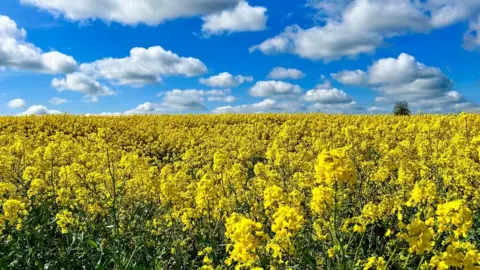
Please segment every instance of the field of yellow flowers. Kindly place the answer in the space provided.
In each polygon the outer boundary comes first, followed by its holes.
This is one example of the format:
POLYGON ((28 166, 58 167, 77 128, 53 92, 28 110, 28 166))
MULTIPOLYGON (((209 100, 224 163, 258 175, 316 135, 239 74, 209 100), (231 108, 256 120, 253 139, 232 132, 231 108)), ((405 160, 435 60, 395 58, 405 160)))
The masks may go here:
POLYGON ((421 115, 408 117, 380 116, 342 116, 307 114, 290 115, 261 114, 253 115, 144 116, 118 117, 77 116, 0 117, 0 269, 476 269, 480 268, 480 116, 466 114, 438 116, 421 115))

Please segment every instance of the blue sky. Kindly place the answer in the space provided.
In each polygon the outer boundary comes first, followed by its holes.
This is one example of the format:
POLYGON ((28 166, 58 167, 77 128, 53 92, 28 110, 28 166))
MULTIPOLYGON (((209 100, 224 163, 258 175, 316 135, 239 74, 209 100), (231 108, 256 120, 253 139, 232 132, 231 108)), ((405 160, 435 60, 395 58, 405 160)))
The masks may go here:
POLYGON ((478 37, 480 5, 479 0, 434 0, 422 1, 400 0, 297 0, 293 1, 191 0, 139 0, 133 8, 128 0, 85 0, 73 2, 64 0, 1 0, 0 9, 0 115, 60 113, 89 114, 114 113, 118 114, 171 113, 285 112, 308 111, 332 113, 376 113, 389 112, 394 101, 407 100, 415 110, 437 113, 465 111, 480 112, 479 76, 478 71, 480 41, 478 37))

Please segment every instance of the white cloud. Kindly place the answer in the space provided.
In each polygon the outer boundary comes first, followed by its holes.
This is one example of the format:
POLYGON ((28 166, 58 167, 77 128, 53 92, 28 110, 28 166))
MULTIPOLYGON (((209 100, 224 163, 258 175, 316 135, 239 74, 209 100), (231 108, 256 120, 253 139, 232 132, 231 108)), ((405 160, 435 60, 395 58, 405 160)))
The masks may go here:
POLYGON ((135 25, 141 23, 149 25, 157 25, 165 21, 183 17, 188 17, 211 14, 216 12, 235 7, 240 0, 134 0, 83 0, 79 1, 53 0, 20 0, 21 3, 35 6, 48 11, 57 16, 62 15, 66 18, 71 20, 82 21, 92 19, 100 19, 109 22, 117 22, 129 25, 135 25))
POLYGON ((103 112, 101 113, 87 113, 83 115, 85 116, 122 116, 126 114, 119 112, 103 112))
POLYGON ((18 28, 17 24, 11 19, 9 17, 0 15, 0 67, 7 67, 22 70, 34 71, 38 72, 55 74, 60 73, 68 73, 72 72, 76 69, 77 64, 73 57, 54 51, 43 53, 41 49, 32 44, 25 41, 26 37, 26 32, 23 28, 18 28))
POLYGON ((296 112, 304 110, 303 105, 300 103, 295 101, 287 102, 282 102, 280 103, 275 100, 271 99, 266 99, 257 103, 241 105, 237 106, 225 106, 219 107, 213 110, 212 113, 218 113, 216 114, 225 113, 254 113, 275 112, 296 112))
POLYGON ((151 114, 158 113, 158 114, 162 113, 166 113, 166 111, 164 107, 160 104, 156 103, 146 102, 144 103, 139 105, 135 108, 131 110, 125 112, 124 114, 128 115, 133 114, 151 114))
POLYGON ((207 97, 207 101, 212 102, 219 102, 230 103, 236 101, 236 97, 230 95, 231 90, 230 89, 227 89, 223 90, 210 90, 206 91, 201 89, 203 97, 207 97))
POLYGON ((297 34, 295 32, 299 27, 297 26, 291 26, 286 28, 284 33, 272 38, 270 38, 259 44, 253 46, 249 48, 249 52, 251 53, 257 50, 261 51, 265 54, 276 54, 285 53, 291 50, 292 45, 291 45, 293 37, 297 34))
POLYGON ((314 89, 307 91, 303 97, 303 101, 326 104, 332 104, 349 103, 354 100, 343 91, 335 88, 329 89, 323 89, 314 89))
POLYGON ((229 95, 229 90, 207 90, 186 89, 188 90, 173 89, 173 90, 160 93, 158 96, 162 97, 162 101, 159 103, 154 103, 148 102, 141 104, 135 108, 124 113, 127 114, 152 114, 175 113, 194 111, 205 111, 208 109, 204 103, 206 97, 209 102, 231 102, 235 100, 235 97, 229 95))
POLYGON ((217 75, 209 77, 210 78, 200 78, 199 81, 202 84, 212 87, 228 88, 232 87, 236 87, 245 82, 251 82, 253 81, 253 77, 249 76, 245 76, 239 75, 234 76, 228 72, 224 72, 217 75))
MULTIPOLYGON (((346 93, 342 90, 335 88, 331 88, 330 82, 326 81, 324 83, 319 85, 314 89, 309 90, 302 96, 302 100, 312 104, 307 107, 307 111, 313 112, 332 113, 364 113, 364 108, 360 106, 346 93)), ((324 79, 324 76, 321 77, 324 79)))
POLYGON ((23 112, 18 114, 19 116, 32 115, 44 115, 57 114, 61 114, 61 112, 57 110, 51 110, 44 106, 40 105, 34 105, 30 107, 25 111, 23 112))
POLYGON ((103 112, 99 114, 95 114, 98 116, 121 116, 125 114, 118 112, 103 112))
POLYGON ((96 62, 81 65, 80 70, 84 73, 88 74, 96 78, 101 78, 110 80, 118 84, 139 86, 161 82, 161 75, 171 76, 182 75, 190 77, 199 75, 205 73, 207 70, 206 66, 198 59, 190 57, 181 57, 171 51, 167 51, 158 45, 147 49, 138 47, 131 49, 130 56, 123 58, 107 58, 95 61, 96 62))
POLYGON ((304 73, 300 70, 292 68, 276 67, 272 69, 268 75, 268 78, 273 79, 279 80, 284 79, 291 79, 295 80, 300 79, 305 77, 305 73, 304 73))
POLYGON ((367 109, 367 111, 373 114, 379 114, 388 112, 388 109, 381 107, 376 106, 372 106, 367 109))
POLYGON ((416 32, 426 32, 431 29, 430 19, 409 0, 355 0, 343 10, 342 23, 352 30, 365 31, 378 33, 387 36, 391 36, 405 33, 409 31, 416 32))
POLYGON ((79 92, 83 94, 88 101, 94 102, 98 101, 98 97, 103 96, 110 96, 115 95, 115 92, 108 87, 100 83, 94 79, 83 73, 78 72, 70 74, 67 74, 65 78, 61 79, 59 78, 54 78, 51 83, 52 87, 56 88, 58 92, 69 91, 79 92))
POLYGON ((250 52, 259 50, 266 54, 291 53, 307 59, 318 60, 322 59, 326 61, 336 60, 346 56, 352 57, 362 53, 371 53, 384 42, 381 35, 370 32, 353 30, 347 26, 335 23, 330 23, 323 27, 313 27, 305 30, 297 26, 293 26, 287 27, 283 33, 250 48, 250 52))
POLYGON ((331 75, 336 79, 344 84, 371 87, 382 95, 374 100, 379 103, 393 103, 396 101, 408 101, 412 106, 425 111, 442 112, 457 111, 460 107, 468 111, 479 107, 476 104, 463 98, 458 92, 453 90, 453 83, 440 69, 433 67, 429 67, 419 62, 412 56, 402 52, 397 58, 384 58, 377 61, 365 71, 344 71, 331 75), (361 79, 347 79, 349 74, 357 74, 349 77, 361 76, 361 79))
POLYGON ((238 106, 227 106, 219 107, 213 110, 212 113, 252 113, 281 112, 290 112, 288 113, 297 112, 308 111, 312 112, 335 113, 360 113, 364 112, 364 109, 353 101, 346 103, 329 104, 321 103, 316 103, 307 107, 297 101, 279 102, 275 100, 271 99, 266 99, 257 103, 240 105, 238 106))
POLYGON ((307 0, 307 6, 311 7, 318 10, 317 18, 323 20, 331 18, 335 19, 339 19, 341 15, 343 10, 348 3, 352 1, 348 0, 307 0))
POLYGON ((52 97, 49 101, 49 103, 59 106, 57 105, 61 105, 66 103, 69 101, 66 99, 56 97, 52 97))
POLYGON ((331 76, 336 80, 344 84, 351 85, 361 85, 365 84, 368 77, 367 76, 365 72, 361 70, 346 70, 336 73, 332 73, 331 76))
POLYGON ((235 97, 231 95, 228 95, 224 96, 210 96, 206 99, 210 102, 216 102, 231 103, 236 101, 236 97, 235 97))
POLYGON ((318 89, 327 89, 332 88, 332 86, 331 81, 327 79, 325 75, 322 74, 320 77, 322 81, 322 83, 317 84, 315 88, 318 89))
POLYGON ((473 51, 474 50, 479 48, 480 46, 480 13, 478 17, 476 20, 474 20, 470 21, 468 30, 464 35, 463 43, 463 47, 467 50, 473 51))
POLYGON ((272 81, 259 81, 251 88, 249 92, 251 96, 258 97, 285 97, 294 96, 300 94, 302 91, 301 87, 297 85, 285 82, 280 81, 276 81, 270 80, 272 81))
POLYGON ((468 19, 477 14, 480 10, 480 2, 477 0, 453 0, 455 1, 447 0, 430 0, 423 3, 422 7, 431 13, 431 22, 433 26, 438 28, 445 27, 458 22, 468 19))
POLYGON ((15 99, 14 99, 8 102, 8 107, 12 108, 13 109, 22 108, 26 106, 26 102, 22 99, 19 98, 15 99))
POLYGON ((479 25, 472 19, 480 12, 480 0, 436 0, 422 1, 400 0, 361 0, 343 1, 321 0, 308 0, 308 6, 318 9, 318 17, 324 22, 318 26, 304 29, 296 25, 290 26, 278 35, 250 48, 250 52, 258 50, 266 54, 291 53, 305 59, 330 61, 340 59, 344 57, 355 57, 361 54, 370 54, 385 43, 385 39, 410 33, 426 33, 434 29, 447 26, 460 21, 471 20, 471 26, 465 37, 465 47, 470 48, 478 44, 476 34, 479 25))
POLYGON ((206 110, 206 106, 203 103, 203 98, 204 92, 200 90, 183 90, 176 89, 166 92, 163 96, 163 103, 166 107, 171 108, 174 110, 199 110, 201 111, 206 110))
POLYGON ((364 113, 365 109, 354 101, 352 101, 348 103, 334 103, 330 104, 326 103, 316 103, 312 105, 307 108, 307 111, 314 112, 326 113, 331 114, 345 114, 343 113, 355 114, 364 113))
POLYGON ((246 1, 241 1, 233 10, 226 10, 203 17, 202 31, 206 36, 213 35, 220 35, 224 33, 260 31, 266 29, 267 18, 266 13, 267 9, 260 6, 251 7, 246 1))
POLYGON ((262 81, 257 83, 250 91, 250 95, 257 96, 268 97, 264 100, 256 103, 233 106, 224 106, 218 107, 211 112, 216 113, 248 113, 271 112, 300 112, 305 111, 331 113, 362 113, 366 110, 357 104, 349 95, 342 90, 331 87, 328 81, 322 76, 324 83, 317 86, 317 88, 307 91, 304 95, 299 95, 303 92, 299 86, 279 81, 262 81), (277 99, 287 97, 289 98, 281 101, 277 99))
POLYGON ((385 97, 381 96, 377 97, 375 97, 374 101, 377 103, 387 103, 388 101, 385 97))

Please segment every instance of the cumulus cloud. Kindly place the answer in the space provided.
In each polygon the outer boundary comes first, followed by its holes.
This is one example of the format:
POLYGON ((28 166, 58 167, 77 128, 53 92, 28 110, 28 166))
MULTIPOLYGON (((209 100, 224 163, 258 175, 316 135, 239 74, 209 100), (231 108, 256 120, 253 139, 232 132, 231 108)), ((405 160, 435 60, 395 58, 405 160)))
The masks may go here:
POLYGON ((296 112, 304 110, 304 108, 302 104, 296 101, 284 102, 279 102, 275 100, 271 99, 266 99, 257 103, 240 105, 238 106, 225 106, 219 107, 213 110, 212 113, 218 113, 216 114, 225 113, 254 113, 277 112, 296 112))
POLYGON ((377 61, 365 71, 358 70, 354 71, 344 71, 332 74, 332 77, 345 84, 360 86, 371 87, 382 95, 376 98, 376 102, 383 103, 392 103, 396 101, 406 101, 415 107, 426 111, 439 112, 458 111, 459 107, 465 110, 473 110, 479 106, 474 103, 467 100, 458 92, 453 89, 453 81, 448 78, 440 69, 433 67, 429 67, 419 62, 412 56, 402 52, 397 58, 384 58, 377 61), (361 78, 351 79, 356 76, 361 78))
POLYGON ((236 97, 235 97, 231 95, 224 95, 222 96, 210 96, 206 99, 210 102, 215 102, 230 103, 235 102, 237 100, 236 97))
POLYGON ((367 110, 369 113, 376 114, 380 114, 388 112, 389 110, 385 108, 376 106, 372 106, 367 109, 367 110))
POLYGON ((328 18, 338 19, 341 15, 343 10, 347 4, 351 1, 349 0, 307 0, 307 6, 311 7, 318 10, 318 13, 316 17, 321 20, 330 19, 328 18))
POLYGON ((49 104, 50 103, 54 105, 58 105, 56 106, 61 105, 67 103, 68 101, 67 99, 55 97, 53 97, 49 100, 49 104))
POLYGON ((234 106, 224 106, 218 107, 211 112, 216 113, 248 113, 271 112, 303 112, 307 111, 312 112, 335 113, 362 113, 366 110, 359 105, 346 93, 342 90, 336 88, 332 88, 328 81, 322 84, 317 85, 317 87, 308 91, 304 94, 300 95, 302 92, 299 86, 277 81, 260 82, 249 91, 252 96, 268 97, 260 102, 249 104, 245 104, 234 106), (289 99, 279 100, 281 97, 289 97, 289 99))
POLYGON ((275 81, 272 80, 268 81, 260 81, 255 84, 249 91, 250 95, 256 97, 288 97, 297 95, 302 93, 302 89, 300 86, 293 84, 281 81, 275 81))
POLYGON ((18 98, 16 99, 10 100, 8 103, 8 107, 14 109, 22 108, 26 106, 26 102, 22 99, 18 98))
POLYGON ((163 96, 163 103, 166 107, 171 108, 174 110, 189 110, 187 109, 196 110, 206 110, 206 106, 203 103, 203 91, 199 90, 182 90, 177 89, 170 91, 166 92, 163 96))
POLYGON ((361 85, 365 84, 368 77, 366 73, 364 71, 360 70, 346 70, 336 73, 332 73, 331 76, 336 80, 344 84, 351 85, 361 85))
POLYGON ((354 30, 373 32, 388 36, 392 36, 409 32, 426 32, 431 29, 430 19, 426 14, 416 7, 412 1, 408 0, 357 0, 345 7, 342 17, 342 24, 343 24, 354 30))
POLYGON ((110 96, 115 95, 115 92, 108 87, 102 84, 96 80, 90 77, 83 73, 77 72, 68 75, 64 78, 54 78, 51 83, 52 87, 56 88, 58 92, 69 91, 79 92, 84 94, 85 99, 89 101, 94 102, 98 101, 98 97, 103 96, 110 96))
POLYGON ((41 49, 32 44, 25 41, 27 33, 24 29, 17 26, 16 22, 6 16, 0 16, 0 67, 15 68, 13 69, 32 71, 55 74, 60 73, 68 73, 72 72, 77 68, 77 64, 73 57, 54 51, 44 53, 41 49))
POLYGON ((296 25, 287 27, 284 32, 273 38, 266 40, 258 45, 252 46, 249 50, 252 52, 259 50, 266 54, 292 53, 306 59, 331 61, 339 59, 344 56, 348 56, 352 57, 362 53, 370 53, 383 43, 382 37, 376 33, 356 31, 340 24, 327 24, 326 26, 320 27, 313 27, 305 30, 296 25))
MULTIPOLYGON (((302 100, 311 104, 306 107, 306 110, 311 112, 334 113, 364 113, 364 108, 356 103, 347 93, 340 89, 332 88, 330 82, 325 80, 324 84, 319 84, 316 88, 308 91, 302 96, 302 100)), ((323 80, 325 78, 322 76, 323 80)))
POLYGON ((151 84, 161 82, 161 75, 170 76, 182 75, 190 77, 199 75, 205 73, 207 70, 206 66, 198 59, 190 57, 181 57, 174 53, 166 50, 159 46, 155 46, 147 49, 138 47, 131 49, 130 56, 123 58, 107 58, 96 61, 92 63, 82 64, 80 67, 80 71, 96 78, 101 78, 110 80, 118 84, 140 86, 147 84, 151 84))
POLYGON ((124 115, 124 113, 116 112, 101 112, 103 113, 95 114, 89 114, 91 115, 87 114, 86 116, 94 115, 97 116, 120 116, 124 115))
POLYGON ((305 73, 304 73, 300 70, 292 68, 276 67, 274 67, 270 72, 267 77, 271 79, 279 80, 286 79, 291 79, 295 80, 300 79, 305 77, 305 73))
POLYGON ((20 0, 21 3, 34 6, 48 11, 56 16, 61 15, 70 20, 81 21, 92 19, 100 19, 109 22, 117 22, 128 25, 135 25, 142 23, 153 26, 161 23, 165 21, 183 17, 189 17, 210 14, 235 7, 241 0, 136 0, 132 2, 131 0, 88 0, 76 1, 54 0, 20 0))
POLYGON ((385 44, 385 40, 392 37, 409 33, 426 33, 434 29, 447 26, 463 20, 471 20, 471 28, 465 35, 465 47, 470 48, 479 44, 476 40, 477 23, 472 20, 480 11, 480 2, 476 0, 462 0, 454 1, 436 0, 422 1, 400 0, 358 0, 348 1, 310 0, 307 5, 317 9, 319 18, 324 22, 320 25, 305 29, 295 25, 289 26, 280 34, 250 48, 250 52, 259 51, 268 54, 291 53, 307 59, 328 61, 337 60, 346 57, 356 57, 357 55, 374 53, 377 48, 385 44))
POLYGON ((239 75, 234 76, 228 72, 224 72, 217 75, 209 77, 210 78, 200 78, 199 81, 200 83, 211 87, 228 88, 232 87, 236 87, 243 83, 247 82, 251 82, 253 81, 253 77, 249 76, 245 76, 239 75))
POLYGON ((431 13, 431 22, 434 27, 445 27, 458 22, 463 21, 477 15, 480 10, 480 2, 477 0, 457 0, 453 1, 439 0, 430 0, 422 3, 421 7, 425 9, 431 13))
POLYGON ((221 11, 221 12, 202 17, 204 22, 202 26, 202 31, 206 36, 213 35, 220 35, 224 33, 261 31, 266 29, 267 15, 266 16, 267 8, 259 6, 252 7, 246 2, 242 0, 234 9, 221 11))
POLYGON ((464 34, 463 43, 463 47, 467 50, 472 51, 477 49, 480 48, 480 15, 479 15, 476 20, 472 20, 470 21, 468 31, 464 34))
POLYGON ((328 80, 326 76, 322 74, 320 77, 322 81, 321 83, 317 84, 315 88, 318 89, 327 89, 332 88, 332 85, 330 80, 328 80))
POLYGON ((144 103, 139 105, 133 109, 131 110, 126 111, 124 114, 128 115, 133 114, 151 114, 158 113, 156 114, 166 113, 165 109, 161 104, 157 103, 146 102, 144 103))
POLYGON ((355 114, 364 113, 365 109, 354 101, 352 101, 348 103, 335 103, 331 104, 325 103, 316 103, 312 105, 307 108, 307 111, 313 112, 317 112, 331 114, 355 114))
POLYGON ((147 102, 142 104, 131 110, 125 112, 125 114, 153 114, 176 113, 192 111, 206 111, 207 107, 204 103, 205 99, 212 102, 232 102, 236 99, 230 95, 228 90, 208 90, 186 89, 188 90, 173 89, 173 90, 160 93, 158 96, 162 97, 162 101, 158 103, 147 102))
POLYGON ((46 115, 57 114, 61 114, 61 112, 57 110, 51 110, 46 107, 42 105, 34 105, 30 107, 25 111, 23 112, 18 114, 19 116, 32 115, 46 115))
POLYGON ((306 92, 303 98, 306 102, 310 102, 326 104, 332 104, 349 103, 354 100, 343 91, 335 88, 329 89, 325 89, 319 88, 321 89, 313 89, 306 92))

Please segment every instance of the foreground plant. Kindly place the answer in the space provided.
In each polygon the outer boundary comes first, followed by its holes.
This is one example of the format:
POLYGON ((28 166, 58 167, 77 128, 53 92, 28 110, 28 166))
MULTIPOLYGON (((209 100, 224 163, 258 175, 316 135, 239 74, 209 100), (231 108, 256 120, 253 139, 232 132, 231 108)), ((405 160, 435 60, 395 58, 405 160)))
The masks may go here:
POLYGON ((383 116, 264 115, 175 116, 89 117, 61 116, 0 118, 0 269, 77 269, 450 269, 480 269, 480 117, 475 115, 394 117, 383 116))

